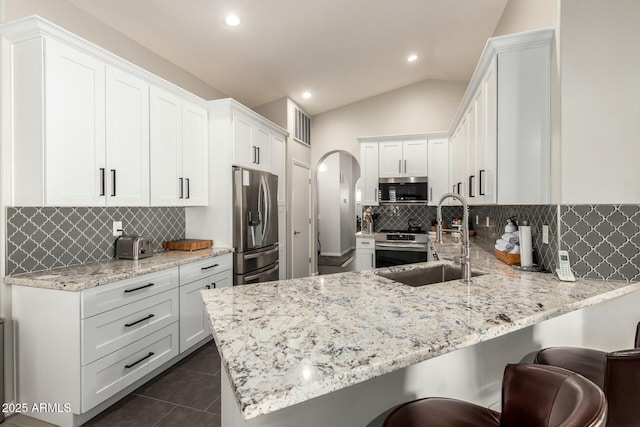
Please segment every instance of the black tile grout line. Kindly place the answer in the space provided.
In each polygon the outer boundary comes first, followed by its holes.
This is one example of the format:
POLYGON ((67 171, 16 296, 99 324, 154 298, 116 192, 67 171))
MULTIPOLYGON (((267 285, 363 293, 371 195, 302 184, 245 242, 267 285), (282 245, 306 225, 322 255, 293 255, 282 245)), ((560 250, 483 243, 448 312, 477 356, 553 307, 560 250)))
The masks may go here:
MULTIPOLYGON (((148 396, 141 395, 137 394, 134 395, 140 397, 141 397, 169 404, 174 405, 174 408, 165 415, 165 416, 172 412, 175 407, 179 407, 200 412, 211 414, 205 410, 210 407, 216 400, 220 399, 220 397, 219 397, 215 399, 203 410, 196 408, 195 408, 181 404, 160 399, 148 396)), ((222 415, 220 414, 213 414, 216 415, 222 415)), ((163 415, 163 417, 161 419, 165 417, 163 415)))
POLYGON ((214 376, 218 375, 221 371, 221 369, 219 369, 214 373, 212 374, 199 371, 182 367, 181 366, 177 366, 173 369, 178 369, 187 371, 201 374, 209 376, 214 376))
MULTIPOLYGON (((165 418, 177 408, 179 406, 176 404, 174 404, 174 407, 170 410, 163 416, 154 423, 150 425, 153 427, 157 425, 165 418)), ((153 400, 157 400, 159 399, 155 399, 153 400)), ((152 399, 151 397, 150 399, 152 399)))

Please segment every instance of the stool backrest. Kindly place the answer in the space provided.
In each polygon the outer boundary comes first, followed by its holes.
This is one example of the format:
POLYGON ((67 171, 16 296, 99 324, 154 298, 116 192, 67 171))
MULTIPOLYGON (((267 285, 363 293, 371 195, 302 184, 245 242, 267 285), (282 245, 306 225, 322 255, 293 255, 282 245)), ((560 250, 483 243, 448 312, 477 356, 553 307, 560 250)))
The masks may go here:
POLYGON ((609 414, 608 427, 627 427, 640 425, 640 348, 635 349, 618 351, 606 355, 604 382, 604 392, 607 398, 609 407, 609 414))
POLYGON ((545 365, 511 364, 506 366, 503 378, 502 391, 502 412, 500 422, 500 427, 597 427, 604 426, 606 421, 607 407, 606 400, 602 391, 593 383, 580 375, 564 369, 545 365))

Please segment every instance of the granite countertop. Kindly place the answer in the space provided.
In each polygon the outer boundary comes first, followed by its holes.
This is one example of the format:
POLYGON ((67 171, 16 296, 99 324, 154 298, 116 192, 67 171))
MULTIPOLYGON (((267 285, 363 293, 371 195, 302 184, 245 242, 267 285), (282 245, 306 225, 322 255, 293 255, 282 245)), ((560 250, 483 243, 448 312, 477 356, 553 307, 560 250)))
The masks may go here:
POLYGON ((135 277, 149 273, 162 270, 197 261, 233 252, 231 248, 214 248, 193 251, 167 251, 155 254, 151 257, 138 260, 124 260, 114 259, 74 266, 8 276, 4 277, 4 284, 35 287, 76 292, 121 280, 135 277))
POLYGON ((381 277, 376 273, 414 269, 426 266, 452 264, 449 259, 460 252, 455 238, 449 237, 449 242, 443 245, 434 244, 441 261, 386 268, 370 271, 345 273, 201 291, 211 322, 215 340, 245 420, 251 419, 449 352, 491 339, 563 314, 640 289, 640 284, 586 280, 562 283, 550 274, 517 271, 497 260, 493 255, 472 243, 471 258, 472 271, 485 271, 469 285, 456 281, 414 288, 381 277))

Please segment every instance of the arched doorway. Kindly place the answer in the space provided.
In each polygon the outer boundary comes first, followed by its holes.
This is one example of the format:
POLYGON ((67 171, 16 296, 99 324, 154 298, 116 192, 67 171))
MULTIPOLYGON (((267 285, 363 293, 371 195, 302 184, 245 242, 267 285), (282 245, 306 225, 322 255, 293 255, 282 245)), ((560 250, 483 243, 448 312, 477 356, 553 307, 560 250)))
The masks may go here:
POLYGON ((354 267, 353 259, 355 247, 356 215, 359 206, 356 201, 356 184, 360 176, 360 165, 353 155, 345 151, 338 150, 327 153, 320 160, 316 168, 316 242, 318 261, 318 274, 325 274, 344 271, 348 271, 354 267))

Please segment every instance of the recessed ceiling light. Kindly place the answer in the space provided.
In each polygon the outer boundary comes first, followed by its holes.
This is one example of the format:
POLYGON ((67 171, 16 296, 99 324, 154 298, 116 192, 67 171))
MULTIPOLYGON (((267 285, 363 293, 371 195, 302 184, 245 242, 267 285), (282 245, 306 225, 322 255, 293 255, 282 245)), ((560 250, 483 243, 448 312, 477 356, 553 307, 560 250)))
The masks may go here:
POLYGON ((307 99, 311 97, 311 93, 307 91, 303 93, 302 96, 303 98, 307 99))
POLYGON ((409 62, 413 62, 417 60, 418 56, 415 54, 410 55, 407 59, 408 61, 409 62))
POLYGON ((232 27, 238 26, 240 23, 240 19, 237 15, 233 14, 229 14, 225 19, 226 24, 232 27))

